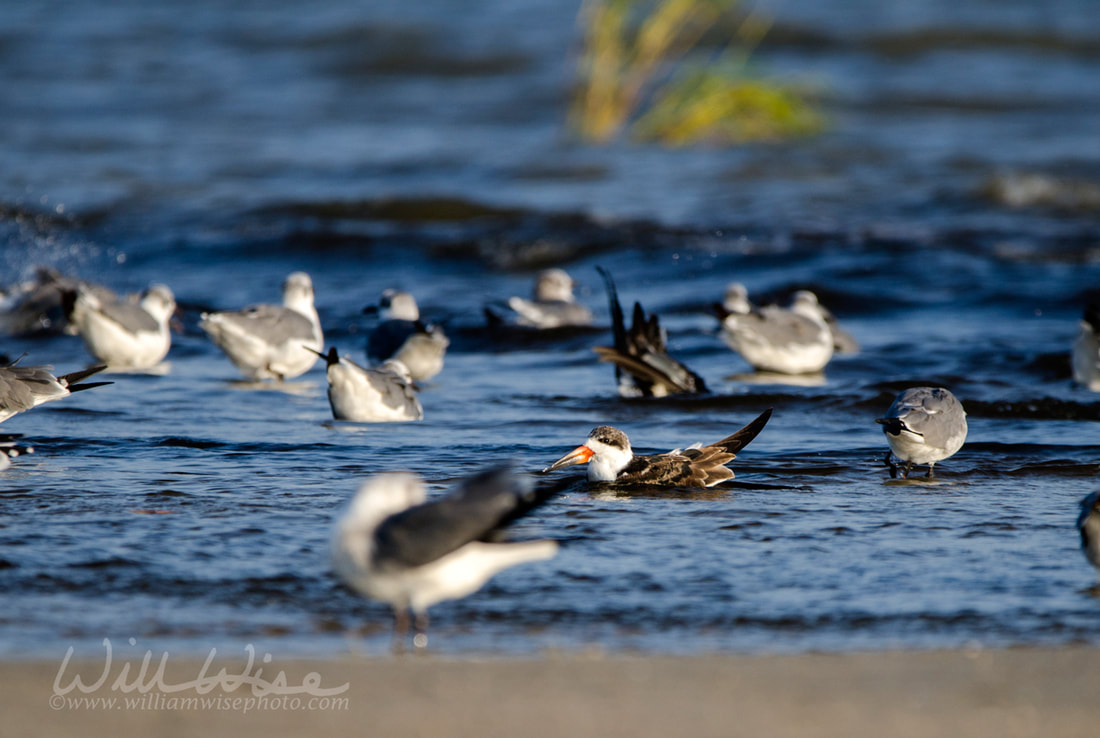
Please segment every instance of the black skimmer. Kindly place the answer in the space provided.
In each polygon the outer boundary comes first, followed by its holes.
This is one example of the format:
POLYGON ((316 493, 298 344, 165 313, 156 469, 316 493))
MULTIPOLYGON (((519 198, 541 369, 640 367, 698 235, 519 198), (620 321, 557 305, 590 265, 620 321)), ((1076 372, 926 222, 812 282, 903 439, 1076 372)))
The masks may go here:
POLYGON ((624 397, 663 397, 674 394, 704 393, 708 391, 703 379, 667 353, 667 337, 654 314, 647 318, 640 303, 635 302, 631 330, 627 332, 615 285, 609 273, 601 267, 596 267, 606 284, 613 327, 614 347, 593 347, 600 359, 614 364, 620 395, 624 397))
POLYGON ((722 325, 719 336, 757 370, 793 375, 820 373, 834 354, 834 336, 823 316, 823 310, 812 292, 803 290, 795 293, 790 309, 773 306, 758 308, 751 305, 743 291, 728 288, 722 307, 722 325))
POLYGON ((83 380, 107 368, 105 364, 60 376, 53 376, 49 366, 17 366, 17 361, 0 367, 0 423, 16 414, 30 409, 43 403, 63 398, 75 392, 109 384, 112 382, 94 382, 82 383, 83 380))
POLYGON ((1100 568, 1100 492, 1092 492, 1083 499, 1080 504, 1080 512, 1077 522, 1077 526, 1080 533, 1082 550, 1090 563, 1095 567, 1100 568))
POLYGON ((519 564, 552 558, 559 548, 556 541, 492 542, 503 528, 556 495, 565 485, 535 485, 531 477, 514 473, 509 465, 486 470, 462 481, 452 494, 427 502, 425 486, 417 475, 406 473, 377 474, 363 484, 336 525, 332 545, 332 566, 341 580, 358 593, 392 606, 395 617, 394 646, 399 649, 403 644, 411 610, 417 631, 413 644, 426 646, 427 609, 439 602, 469 596, 500 571, 519 564))
POLYGON ((314 292, 311 278, 304 272, 293 272, 283 283, 283 305, 261 304, 233 312, 204 313, 199 325, 247 378, 254 380, 272 379, 285 380, 300 376, 313 366, 323 345, 323 336, 318 314, 314 305, 314 292))
POLYGON ((875 419, 882 426, 891 450, 884 458, 893 478, 897 476, 897 466, 891 459, 891 453, 905 463, 903 477, 908 477, 913 465, 928 465, 927 477, 932 477, 935 463, 955 454, 963 446, 968 430, 965 411, 956 397, 948 390, 936 387, 918 387, 905 390, 898 395, 883 418, 875 419))
MULTIPOLYGON (((517 326, 542 330, 572 327, 587 327, 592 324, 593 316, 589 309, 577 301, 573 293, 575 282, 566 271, 558 268, 542 270, 537 276, 534 288, 533 299, 527 299, 516 296, 510 297, 506 304, 513 316, 512 322, 517 326)), ((504 322, 504 318, 486 307, 486 312, 491 322, 504 322)))
POLYGON ((736 453, 754 439, 766 425, 772 413, 770 408, 736 433, 717 442, 706 445, 696 444, 683 450, 677 449, 666 453, 650 455, 634 455, 627 434, 611 426, 600 426, 592 430, 585 443, 544 469, 543 473, 578 464, 589 463, 587 478, 591 482, 674 487, 710 487, 733 478, 735 473, 724 465, 735 458, 736 453))
POLYGON ((168 353, 171 343, 170 321, 177 307, 172 291, 166 285, 154 285, 140 295, 136 301, 121 299, 112 300, 92 290, 81 287, 63 294, 63 303, 69 321, 79 333, 89 353, 113 370, 150 369, 160 363, 168 353))
POLYGON ((327 354, 318 354, 327 361, 328 396, 334 419, 357 422, 385 422, 416 421, 423 419, 423 410, 407 367, 396 359, 387 361, 378 367, 371 369, 362 367, 346 357, 339 357, 336 347, 332 347, 327 354))
POLYGON ((440 326, 425 323, 421 320, 418 306, 415 299, 410 293, 387 289, 383 293, 379 306, 369 306, 364 312, 380 311, 382 320, 369 335, 366 351, 369 360, 374 363, 380 363, 390 359, 398 359, 407 367, 412 378, 417 381, 425 381, 435 376, 442 370, 444 357, 449 341, 440 326))
POLYGON ((1090 304, 1086 309, 1080 324, 1079 333, 1073 347, 1072 356, 1073 374, 1075 381, 1095 392, 1100 392, 1100 305, 1090 304))

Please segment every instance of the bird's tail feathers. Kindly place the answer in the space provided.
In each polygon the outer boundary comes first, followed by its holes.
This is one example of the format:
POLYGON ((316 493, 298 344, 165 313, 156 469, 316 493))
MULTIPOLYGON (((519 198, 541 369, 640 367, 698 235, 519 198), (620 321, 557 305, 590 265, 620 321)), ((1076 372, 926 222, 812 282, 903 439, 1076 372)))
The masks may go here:
POLYGON ((627 345, 625 323, 622 309, 614 282, 609 272, 602 267, 596 266, 597 270, 603 278, 608 295, 610 313, 612 321, 615 348, 622 352, 627 353, 627 345))
POLYGON ((749 444, 763 429, 771 417, 773 409, 769 408, 748 424, 733 434, 711 445, 720 447, 729 453, 736 453, 749 444))
POLYGON ((551 538, 531 541, 483 544, 483 555, 492 557, 495 561, 498 571, 519 564, 549 559, 555 556, 559 549, 559 543, 551 538))
POLYGON ((335 364, 339 363, 339 357, 337 349, 335 346, 331 347, 327 353, 323 353, 315 349, 308 345, 303 344, 302 347, 321 358, 326 360, 326 366, 332 366, 335 364))
POLYGON ((58 380, 68 389, 70 393, 101 386, 112 384, 114 382, 106 381, 79 384, 83 380, 108 368, 106 364, 102 364, 94 366, 75 372, 64 375, 58 377, 58 380))

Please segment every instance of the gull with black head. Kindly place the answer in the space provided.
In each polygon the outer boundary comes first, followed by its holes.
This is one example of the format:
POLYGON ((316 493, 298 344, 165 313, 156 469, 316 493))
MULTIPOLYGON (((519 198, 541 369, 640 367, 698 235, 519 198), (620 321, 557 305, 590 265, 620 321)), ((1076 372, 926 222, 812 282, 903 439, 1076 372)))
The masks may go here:
POLYGON ((897 476, 897 466, 891 459, 891 454, 906 463, 902 475, 907 479, 914 465, 928 465, 927 477, 932 478, 934 464, 953 455, 964 445, 968 430, 965 412, 961 403, 949 390, 937 387, 916 387, 905 390, 898 395, 883 418, 875 419, 882 426, 891 450, 886 454, 885 462, 890 469, 891 478, 897 476))
POLYGON ((709 487, 734 478, 734 472, 725 466, 762 431, 773 411, 769 408, 746 426, 730 436, 709 445, 695 444, 685 449, 678 449, 665 453, 649 455, 634 455, 628 436, 619 429, 609 426, 600 426, 592 430, 584 443, 546 468, 543 473, 578 464, 588 463, 587 479, 591 482, 672 487, 709 487))

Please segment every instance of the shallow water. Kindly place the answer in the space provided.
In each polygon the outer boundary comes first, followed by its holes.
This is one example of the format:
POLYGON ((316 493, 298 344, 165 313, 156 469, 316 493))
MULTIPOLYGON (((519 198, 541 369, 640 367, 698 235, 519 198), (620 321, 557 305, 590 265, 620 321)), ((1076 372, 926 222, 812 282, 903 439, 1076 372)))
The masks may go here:
MULTIPOLYGON (((385 469, 417 470, 436 492, 480 465, 509 458, 537 470, 581 442, 595 424, 621 426, 642 453, 721 438, 770 406, 775 418, 733 465, 738 479, 727 488, 695 492, 607 492, 578 482, 515 529, 518 537, 553 536, 567 544, 554 560, 507 571, 470 598, 433 608, 432 648, 451 653, 528 653, 552 648, 682 653, 1096 642, 1100 605, 1073 526, 1077 500, 1096 487, 1100 397, 1071 384, 1067 357, 1083 304, 1097 293, 1098 211, 1088 196, 1100 170, 1095 134, 1100 17, 1090 2, 1062 3, 1053 15, 1032 2, 923 5, 833 2, 774 4, 778 23, 761 63, 824 77, 831 132, 795 145, 671 152, 629 145, 592 150, 561 133, 574 9, 533 0, 523 3, 380 5, 369 11, 333 2, 303 18, 297 4, 268 3, 261 9, 172 13, 172 3, 92 11, 75 2, 13 8, 0 35, 0 63, 12 81, 1 102, 0 282, 11 282, 45 262, 123 291, 167 281, 185 309, 165 376, 112 375, 114 383, 9 419, 1 430, 22 433, 37 447, 0 477, 0 655, 58 656, 69 644, 96 658, 103 637, 186 653, 237 652, 249 641, 275 654, 386 650, 390 613, 343 590, 327 570, 330 523, 365 476, 385 469), (327 343, 361 360, 368 321, 359 311, 390 285, 414 290, 427 316, 445 319, 453 343, 443 372, 423 389, 424 423, 369 426, 331 422, 321 367, 285 386, 248 386, 195 326, 199 311, 275 300, 282 277, 298 268, 313 275, 327 343), (719 341, 707 307, 734 278, 765 298, 811 287, 864 346, 860 355, 835 357, 818 387, 744 381, 748 366, 719 341), (611 342, 597 264, 613 272, 626 305, 639 298, 669 329, 672 351, 712 386, 709 396, 657 401, 619 400, 610 367, 597 363, 590 347, 611 342), (878 417, 902 387, 931 383, 951 387, 969 412, 969 442, 931 480, 890 481, 878 417), (558 334, 546 340, 493 336, 481 326, 484 300, 528 293, 534 269, 550 262, 568 268, 604 330, 558 334)), ((69 372, 89 361, 77 338, 3 338, 0 352, 69 372)))

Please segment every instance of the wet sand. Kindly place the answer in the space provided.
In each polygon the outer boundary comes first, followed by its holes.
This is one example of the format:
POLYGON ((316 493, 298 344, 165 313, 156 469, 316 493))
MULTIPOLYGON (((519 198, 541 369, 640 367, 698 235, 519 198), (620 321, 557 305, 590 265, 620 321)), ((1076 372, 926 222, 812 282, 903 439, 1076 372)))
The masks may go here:
MULTIPOLYGON (((319 674, 318 689, 337 689, 347 682, 347 691, 322 698, 330 709, 271 709, 278 697, 269 696, 268 708, 246 711, 229 700, 252 696, 246 686, 229 693, 221 682, 203 696, 220 700, 221 709, 188 705, 181 700, 198 697, 194 687, 167 695, 155 688, 145 696, 146 708, 73 707, 53 694, 60 662, 0 663, 0 706, 5 736, 84 736, 229 734, 243 736, 342 734, 361 736, 792 736, 997 736, 1095 736, 1100 727, 1100 649, 1077 647, 1062 649, 815 654, 791 656, 604 657, 575 654, 548 655, 538 660, 450 659, 418 655, 395 658, 350 658, 262 663, 264 677, 273 680, 281 669, 290 688, 301 687, 308 671, 319 674), (172 710, 166 699, 180 700, 172 710)), ((202 662, 170 662, 162 684, 177 684, 198 678, 202 662)), ((104 672, 103 661, 68 665, 61 682, 64 687, 76 673, 91 684, 104 672)), ((105 685, 88 696, 122 698, 109 687, 127 662, 116 659, 105 685)), ((228 674, 241 673, 243 660, 214 663, 207 676, 226 666, 228 674)), ((132 683, 141 661, 133 658, 127 679, 132 683)), ((154 674, 159 653, 154 653, 149 675, 154 674)), ((82 697, 76 688, 64 697, 82 697)), ((144 697, 136 690, 125 697, 144 697)))

